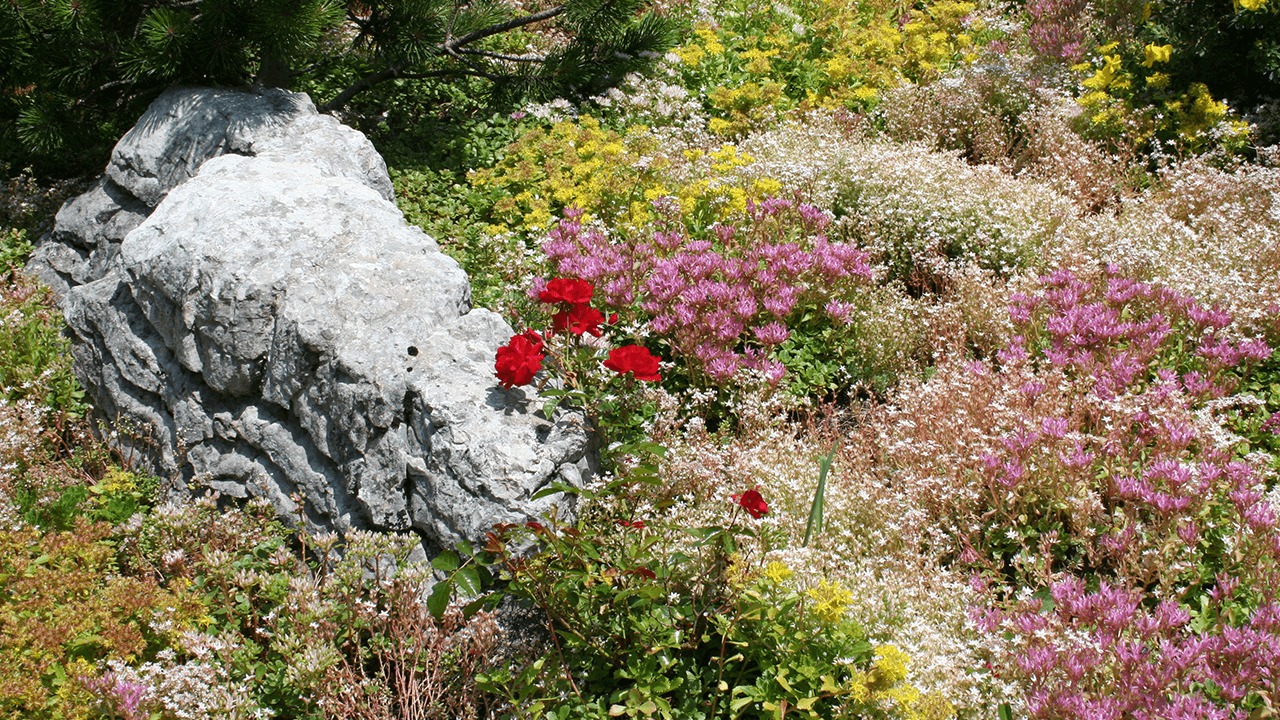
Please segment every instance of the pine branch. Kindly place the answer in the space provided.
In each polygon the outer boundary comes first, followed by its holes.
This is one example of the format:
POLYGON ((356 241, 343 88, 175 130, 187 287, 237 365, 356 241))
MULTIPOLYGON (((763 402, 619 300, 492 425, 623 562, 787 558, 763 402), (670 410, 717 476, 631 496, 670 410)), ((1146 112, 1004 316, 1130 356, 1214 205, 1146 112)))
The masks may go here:
POLYGON ((383 82, 396 78, 415 79, 419 77, 439 77, 450 74, 484 78, 493 81, 501 80, 502 76, 489 71, 476 64, 473 59, 463 55, 487 57, 515 62, 539 63, 545 62, 545 58, 509 56, 466 48, 468 44, 512 30, 554 18, 565 11, 565 6, 561 5, 535 13, 494 24, 446 41, 439 46, 440 53, 452 57, 466 66, 466 70, 432 71, 412 76, 405 73, 407 69, 403 64, 394 63, 383 69, 372 72, 358 79, 332 99, 319 107, 322 112, 332 112, 340 109, 358 95, 383 82))
POLYGON ((529 15, 499 23, 467 34, 459 38, 446 41, 442 49, 447 52, 455 50, 473 42, 505 32, 556 17, 565 11, 565 5, 560 5, 529 15))
POLYGON ((503 61, 513 62, 536 63, 542 63, 546 61, 546 56, 536 55, 525 55, 521 56, 504 54, 481 50, 466 48, 459 48, 458 53, 463 54, 480 56, 503 61))

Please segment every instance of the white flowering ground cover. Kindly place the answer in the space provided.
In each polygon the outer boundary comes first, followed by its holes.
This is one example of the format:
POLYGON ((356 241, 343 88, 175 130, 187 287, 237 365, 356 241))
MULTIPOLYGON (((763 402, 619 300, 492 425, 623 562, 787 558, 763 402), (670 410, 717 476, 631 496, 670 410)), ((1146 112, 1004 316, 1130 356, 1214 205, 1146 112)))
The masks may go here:
MULTIPOLYGON (((606 472, 581 491, 576 515, 495 530, 482 547, 454 548, 428 568, 393 571, 413 537, 295 537, 258 506, 155 499, 156 479, 132 471, 87 436, 50 310, 39 289, 13 275, 5 286, 0 409, 0 710, 14 717, 221 718, 617 717, 714 718, 1265 718, 1280 699, 1280 437, 1280 165, 1273 106, 1232 106, 1189 77, 1184 17, 1166 4, 1035 2, 703 2, 660 5, 689 31, 652 69, 593 99, 528 105, 482 127, 511 140, 444 187, 421 169, 392 165, 403 207, 471 271, 478 299, 509 316, 517 334, 495 359, 495 385, 537 385, 553 407, 584 407, 602 441, 606 472)), ((1203 8, 1231 27, 1276 21, 1275 0, 1203 8)), ((5 248, 24 242, 15 223, 5 248)))

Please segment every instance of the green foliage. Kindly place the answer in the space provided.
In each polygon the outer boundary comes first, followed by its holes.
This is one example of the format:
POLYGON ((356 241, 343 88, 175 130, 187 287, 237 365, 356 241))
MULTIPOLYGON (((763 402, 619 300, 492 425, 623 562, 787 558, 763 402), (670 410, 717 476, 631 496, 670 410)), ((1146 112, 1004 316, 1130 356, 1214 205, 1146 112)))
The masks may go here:
POLYGON ((28 239, 26 231, 18 228, 2 228, 0 232, 0 274, 11 272, 24 266, 34 247, 28 239))
POLYGON ((598 92, 661 53, 674 41, 671 22, 643 11, 643 0, 569 0, 564 5, 524 15, 502 2, 455 3, 450 0, 164 0, 118 3, 105 0, 25 0, 0 5, 0 23, 8 41, 0 45, 0 159, 38 163, 44 172, 73 172, 100 167, 106 148, 161 90, 180 83, 242 86, 251 83, 328 92, 318 99, 326 110, 340 109, 369 89, 396 78, 418 81, 479 77, 504 98, 598 92), (517 44, 504 34, 536 28, 540 33, 517 44), (549 23, 560 40, 540 30, 549 23))
POLYGON ((1236 390, 1237 394, 1250 396, 1260 401, 1260 406, 1244 406, 1231 412, 1231 429, 1242 437, 1243 441, 1236 446, 1236 452, 1242 456, 1259 450, 1268 453, 1272 459, 1272 468, 1280 472, 1280 355, 1274 355, 1271 359, 1263 362, 1246 374, 1242 373, 1236 390))
POLYGON ((1262 137, 1250 137, 1254 129, 1241 120, 1241 113, 1255 109, 1260 103, 1273 102, 1280 85, 1280 23, 1275 22, 1280 8, 1267 0, 1237 0, 1232 3, 1195 0, 1188 2, 1158 2, 1130 8, 1096 31, 1099 46, 1090 61, 1076 66, 1083 88, 1078 101, 1086 109, 1080 128, 1087 136, 1104 139, 1118 146, 1177 154, 1221 150, 1234 155, 1248 151, 1254 141, 1266 144, 1277 141, 1276 127, 1261 126, 1262 137))
POLYGON ((553 522, 500 527, 484 549, 507 583, 503 593, 534 606, 555 635, 548 653, 519 672, 494 672, 482 677, 482 684, 525 711, 556 718, 649 717, 661 718, 872 717, 947 718, 954 712, 944 699, 922 695, 906 683, 906 656, 893 646, 875 646, 845 612, 852 595, 838 583, 824 580, 808 588, 797 585, 790 567, 763 559, 777 537, 743 519, 742 510, 728 513, 723 525, 692 528, 667 525, 661 518, 641 520, 633 512, 636 480, 626 477, 584 497, 591 504, 586 515, 575 524, 553 522), (531 542, 538 546, 533 555, 517 551, 531 542))
POLYGON ((1168 67, 1169 74, 1183 87, 1198 83, 1206 84, 1215 97, 1227 99, 1240 109, 1248 109, 1261 100, 1274 98, 1280 86, 1280 5, 1273 0, 1234 0, 1231 4, 1206 0, 1154 3, 1150 18, 1139 31, 1139 41, 1172 45, 1174 49, 1168 67))
POLYGON ((343 6, 333 0, 202 0, 198 2, 117 2, 105 0, 28 0, 0 5, 0 26, 9 29, 10 41, 0 55, 0 134, 4 136, 7 159, 39 160, 45 169, 66 172, 80 168, 76 150, 87 150, 95 168, 100 165, 103 151, 162 89, 176 83, 246 84, 274 62, 296 61, 318 50, 343 18, 343 6))
POLYGON ((0 389, 9 400, 32 399, 57 412, 76 417, 85 413, 84 393, 72 373, 68 339, 62 335, 63 321, 46 290, 29 280, 17 279, 0 291, 0 311, 4 311, 3 322, 0 326, 0 389))
POLYGON ((7 523, 0 533, 0 713, 7 717, 46 718, 84 717, 95 701, 86 680, 99 675, 100 662, 131 661, 147 656, 164 645, 151 623, 166 607, 178 607, 182 602, 160 584, 154 574, 122 572, 119 524, 145 511, 157 485, 154 478, 105 465, 102 448, 90 441, 69 457, 30 457, 0 485, 10 507, 22 519, 7 523))

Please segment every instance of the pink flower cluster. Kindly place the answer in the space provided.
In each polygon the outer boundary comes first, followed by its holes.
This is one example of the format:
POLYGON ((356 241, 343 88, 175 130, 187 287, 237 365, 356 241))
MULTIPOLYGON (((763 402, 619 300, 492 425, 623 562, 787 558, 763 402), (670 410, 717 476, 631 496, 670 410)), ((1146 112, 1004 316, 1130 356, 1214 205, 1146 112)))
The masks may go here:
POLYGON ((987 631, 1013 633, 1021 648, 1002 670, 1029 683, 1028 705, 1032 718, 1244 718, 1233 709, 1240 700, 1267 687, 1280 663, 1280 609, 1273 589, 1251 599, 1247 622, 1203 614, 1194 632, 1186 608, 1224 601, 1241 581, 1258 588, 1275 588, 1280 566, 1280 520, 1253 465, 1239 459, 1199 414, 1207 401, 1229 393, 1236 375, 1273 353, 1263 340, 1228 341, 1229 315, 1170 290, 1112 275, 1094 283, 1060 271, 1044 278, 1042 294, 1016 296, 1010 310, 1019 334, 1000 354, 994 376, 984 362, 971 365, 974 374, 1005 383, 1019 408, 1012 422, 981 457, 985 526, 968 538, 964 560, 989 570, 1012 561, 1013 556, 1043 558, 1033 578, 1025 565, 1012 571, 1014 584, 1051 586, 1054 603, 1051 613, 1034 601, 1008 610, 977 611, 975 617, 987 631), (1221 573, 1212 594, 1200 587, 1203 567, 1221 573), (1010 538, 1029 538, 1022 547, 1008 548, 1010 538), (1099 590, 1087 592, 1083 578, 1093 578, 1099 590))
MULTIPOLYGON (((558 272, 595 282, 605 303, 627 317, 639 312, 654 333, 670 339, 673 349, 717 383, 724 383, 743 369, 760 371, 775 382, 785 369, 771 355, 790 335, 788 323, 806 310, 824 310, 834 323, 847 323, 852 307, 845 298, 856 285, 872 278, 867 254, 852 245, 830 242, 824 232, 830 218, 810 205, 775 198, 749 205, 747 222, 741 225, 714 225, 705 239, 692 237, 684 227, 668 221, 646 237, 610 237, 599 228, 582 226, 579 211, 568 209, 542 246, 558 272)), ((669 204, 654 202, 661 211, 669 204)))
MULTIPOLYGON (((1063 270, 1042 278, 1048 287, 1040 297, 1016 293, 1009 311, 1016 326, 1024 331, 1000 356, 1002 360, 1011 361, 1028 357, 1027 338, 1048 340, 1042 355, 1053 365, 1072 369, 1079 376, 1093 376, 1095 394, 1106 400, 1148 379, 1147 369, 1156 363, 1167 371, 1182 371, 1177 379, 1188 394, 1198 397, 1219 397, 1232 389, 1222 378, 1222 371, 1247 362, 1268 359, 1273 350, 1261 339, 1232 343, 1219 334, 1232 322, 1229 315, 1218 308, 1203 308, 1191 297, 1173 290, 1110 274, 1100 298, 1093 284, 1063 270), (1176 354, 1186 344, 1192 351, 1179 358, 1176 354)), ((1160 378, 1171 379, 1167 372, 1160 378)))
POLYGON ((149 686, 120 677, 113 672, 109 672, 98 678, 84 678, 83 681, 87 688, 99 694, 105 704, 113 710, 112 716, 118 716, 125 720, 144 720, 152 715, 144 709, 144 704, 152 692, 149 686))
POLYGON ((1120 569, 1157 547, 1168 549, 1166 538, 1194 555, 1200 543, 1203 518, 1217 502, 1229 502, 1265 552, 1280 560, 1280 540, 1275 514, 1256 489, 1260 481, 1252 467, 1234 459, 1191 421, 1195 410, 1204 400, 1224 396, 1233 380, 1226 371, 1269 357, 1272 351, 1261 339, 1232 343, 1218 335, 1232 321, 1225 312, 1199 307, 1189 298, 1162 288, 1110 276, 1103 291, 1065 271, 1043 278, 1048 288, 1041 296, 1018 296, 1010 310, 1022 334, 999 354, 1007 378, 1018 385, 1027 405, 1016 426, 1005 432, 997 452, 985 452, 981 458, 991 504, 1009 522, 1026 511, 1019 502, 1074 493, 1096 500, 1088 518, 1080 511, 1071 522, 1091 524, 1089 554, 1094 564, 1107 559, 1120 569), (1083 396, 1054 403, 1037 401, 1051 386, 1083 396), (1066 405, 1076 408, 1069 416, 1048 413, 1043 408, 1066 405), (1041 351, 1033 357, 1027 347, 1029 337, 1041 351))
POLYGON ((1027 0, 1025 10, 1031 19, 1027 31, 1030 46, 1037 55, 1048 59, 1070 63, 1078 63, 1083 59, 1089 47, 1088 26, 1090 4, 1085 0, 1027 0))
MULTIPOLYGON (((1250 714, 1240 706, 1249 694, 1273 685, 1280 662, 1280 604, 1264 602, 1240 624, 1215 627, 1210 631, 1193 629, 1189 612, 1169 599, 1150 605, 1139 591, 1105 583, 1090 593, 1081 579, 1072 577, 1051 586, 1052 607, 1035 598, 1009 611, 974 611, 974 619, 985 632, 1007 632, 1022 648, 1000 674, 1020 678, 1027 689, 1027 707, 1031 718, 1068 718, 1156 720, 1242 720, 1250 714)), ((1203 611, 1210 614, 1220 611, 1238 584, 1221 577, 1203 611)))

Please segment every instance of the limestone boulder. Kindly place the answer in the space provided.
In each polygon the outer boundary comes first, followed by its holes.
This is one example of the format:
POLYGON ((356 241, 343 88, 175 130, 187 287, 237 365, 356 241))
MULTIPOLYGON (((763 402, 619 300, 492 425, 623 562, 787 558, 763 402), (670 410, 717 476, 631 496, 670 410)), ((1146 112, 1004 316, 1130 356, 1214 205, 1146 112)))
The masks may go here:
POLYGON ((542 417, 532 391, 500 389, 493 375, 494 352, 513 332, 498 315, 472 306, 466 273, 396 209, 386 168, 365 137, 316 112, 307 97, 275 90, 256 93, 186 88, 162 95, 117 146, 105 175, 94 188, 64 206, 32 265, 60 293, 71 330, 76 370, 101 414, 130 428, 120 441, 181 491, 192 485, 209 487, 228 497, 268 497, 281 515, 316 529, 415 530, 429 549, 480 538, 496 522, 520 522, 548 511, 558 495, 534 501, 531 496, 556 479, 578 484, 593 465, 581 416, 542 417))

